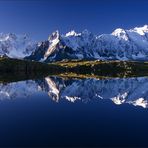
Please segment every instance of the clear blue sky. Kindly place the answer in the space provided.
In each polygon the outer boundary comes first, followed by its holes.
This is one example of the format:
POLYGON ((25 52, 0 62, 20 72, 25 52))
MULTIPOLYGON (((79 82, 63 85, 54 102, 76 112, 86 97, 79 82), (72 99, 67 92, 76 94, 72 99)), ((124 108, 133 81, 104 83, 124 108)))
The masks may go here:
POLYGON ((148 0, 19 0, 0 0, 0 32, 8 33, 9 32, 21 34, 22 33, 26 33, 30 34, 32 38, 39 40, 43 40, 47 39, 48 35, 52 33, 53 31, 58 30, 62 33, 65 33, 73 29, 79 32, 85 29, 91 31, 96 34, 106 33, 110 33, 116 28, 123 28, 127 29, 136 26, 143 26, 144 24, 148 24, 148 0))

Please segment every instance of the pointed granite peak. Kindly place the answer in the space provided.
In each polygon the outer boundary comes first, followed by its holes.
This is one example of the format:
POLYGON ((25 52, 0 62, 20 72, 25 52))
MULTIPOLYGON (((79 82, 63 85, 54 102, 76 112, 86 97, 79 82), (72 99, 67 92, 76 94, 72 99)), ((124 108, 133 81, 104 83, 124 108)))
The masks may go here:
POLYGON ((58 30, 54 32, 49 36, 48 40, 50 40, 48 41, 59 39, 60 35, 59 31, 58 30))

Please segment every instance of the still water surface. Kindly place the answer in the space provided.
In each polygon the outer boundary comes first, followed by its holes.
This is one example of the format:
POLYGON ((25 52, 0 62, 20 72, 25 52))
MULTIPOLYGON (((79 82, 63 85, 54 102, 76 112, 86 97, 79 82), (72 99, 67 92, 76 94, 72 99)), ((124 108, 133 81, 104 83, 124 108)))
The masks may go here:
POLYGON ((147 140, 148 128, 148 77, 126 78, 98 79, 91 78, 87 79, 61 78, 59 77, 46 77, 46 78, 34 80, 30 80, 6 83, 0 83, 0 146, 60 146, 58 147, 67 146, 134 146, 148 146, 147 140))

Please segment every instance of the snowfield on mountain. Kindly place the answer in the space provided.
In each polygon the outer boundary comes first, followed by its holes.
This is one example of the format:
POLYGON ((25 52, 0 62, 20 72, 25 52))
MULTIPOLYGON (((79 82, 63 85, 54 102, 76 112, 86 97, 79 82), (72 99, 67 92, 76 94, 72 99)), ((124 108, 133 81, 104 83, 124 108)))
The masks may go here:
POLYGON ((59 61, 65 59, 84 59, 113 60, 148 60, 148 25, 144 25, 143 27, 137 27, 133 29, 127 30, 126 30, 119 28, 114 31, 110 34, 94 35, 90 32, 86 30, 80 33, 75 33, 77 32, 73 31, 70 32, 65 35, 61 35, 58 31, 54 32, 49 38, 48 41, 42 42, 32 54, 29 58, 33 60, 49 62, 50 61, 59 61))
POLYGON ((144 25, 143 27, 136 27, 132 29, 127 30, 119 28, 115 30, 110 34, 95 35, 87 30, 85 30, 81 33, 77 33, 74 31, 69 32, 64 35, 60 34, 58 30, 49 36, 48 40, 40 42, 35 42, 31 41, 29 37, 24 35, 18 36, 14 34, 0 34, 0 56, 7 56, 13 58, 23 58, 38 61, 44 62, 59 61, 67 59, 70 59, 97 60, 141 60, 148 61, 148 25, 144 25))
POLYGON ((11 58, 19 58, 21 59, 25 57, 26 56, 28 56, 35 50, 36 46, 36 42, 31 40, 28 35, 24 34, 22 35, 18 35, 11 33, 7 34, 1 33, 0 36, 0 56, 7 56, 11 58))

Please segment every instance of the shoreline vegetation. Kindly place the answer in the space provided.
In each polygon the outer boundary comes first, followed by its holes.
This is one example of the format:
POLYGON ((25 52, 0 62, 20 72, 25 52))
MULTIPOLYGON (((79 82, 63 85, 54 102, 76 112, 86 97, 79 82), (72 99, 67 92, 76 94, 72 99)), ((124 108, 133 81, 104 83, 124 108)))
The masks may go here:
POLYGON ((100 79, 107 78, 116 78, 116 77, 120 78, 146 76, 148 76, 148 62, 144 62, 140 61, 139 62, 135 61, 83 61, 79 60, 79 61, 75 60, 71 61, 64 61, 51 63, 45 64, 47 63, 35 62, 36 61, 23 60, 7 58, 0 58, 0 82, 3 81, 7 80, 9 81, 15 79, 15 81, 23 80, 28 79, 35 79, 48 76, 58 76, 68 78, 68 77, 75 78, 96 78, 100 79))

